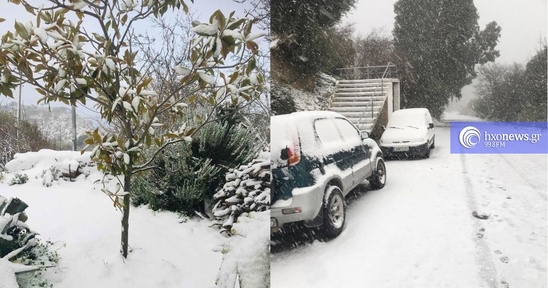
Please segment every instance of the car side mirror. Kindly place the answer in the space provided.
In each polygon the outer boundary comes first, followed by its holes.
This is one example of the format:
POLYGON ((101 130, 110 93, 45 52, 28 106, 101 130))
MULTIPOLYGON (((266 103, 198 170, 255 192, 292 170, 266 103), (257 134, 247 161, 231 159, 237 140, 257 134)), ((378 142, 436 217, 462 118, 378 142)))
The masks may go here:
POLYGON ((429 123, 429 128, 434 128, 434 124, 433 123, 429 123))
POLYGON ((362 139, 363 140, 369 138, 369 133, 366 131, 362 131, 361 130, 360 135, 362 139))
POLYGON ((383 132, 386 130, 386 127, 383 125, 382 124, 381 129, 383 132))

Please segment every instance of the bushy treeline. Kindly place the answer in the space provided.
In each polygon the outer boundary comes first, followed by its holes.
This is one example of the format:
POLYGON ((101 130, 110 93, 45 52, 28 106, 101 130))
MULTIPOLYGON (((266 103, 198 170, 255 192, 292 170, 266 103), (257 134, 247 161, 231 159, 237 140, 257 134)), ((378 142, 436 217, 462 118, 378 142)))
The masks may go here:
POLYGON ((492 64, 481 67, 479 73, 478 82, 475 86, 476 93, 480 98, 471 101, 469 105, 472 110, 480 117, 487 120, 502 121, 547 121, 547 47, 546 45, 524 66, 519 64, 507 65, 492 64))
POLYGON ((27 121, 21 120, 18 127, 16 118, 11 113, 0 110, 0 170, 2 170, 5 164, 10 161, 15 153, 22 153, 32 151, 37 151, 41 149, 59 149, 58 145, 52 142, 45 137, 37 125, 27 121))

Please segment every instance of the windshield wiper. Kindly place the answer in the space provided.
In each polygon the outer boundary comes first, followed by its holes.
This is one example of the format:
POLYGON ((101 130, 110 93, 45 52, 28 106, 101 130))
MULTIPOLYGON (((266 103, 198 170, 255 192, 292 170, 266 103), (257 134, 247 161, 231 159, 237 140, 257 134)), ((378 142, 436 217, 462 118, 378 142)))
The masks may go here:
POLYGON ((405 127, 411 127, 412 128, 419 129, 419 128, 415 126, 408 125, 405 127))

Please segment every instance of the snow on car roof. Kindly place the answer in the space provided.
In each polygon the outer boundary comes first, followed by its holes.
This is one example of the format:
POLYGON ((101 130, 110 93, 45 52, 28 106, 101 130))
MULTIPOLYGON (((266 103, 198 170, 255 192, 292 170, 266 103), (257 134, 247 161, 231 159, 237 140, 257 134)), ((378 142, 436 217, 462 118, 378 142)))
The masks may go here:
POLYGON ((396 114, 397 115, 411 115, 422 114, 426 112, 429 112, 427 108, 411 108, 407 109, 403 109, 397 110, 392 113, 392 115, 396 114))
POLYGON ((286 118, 291 119, 291 121, 295 120, 299 120, 314 119, 324 117, 339 117, 343 116, 336 112, 330 111, 301 111, 297 112, 294 112, 290 114, 287 114, 272 116, 272 119, 282 119, 286 118))
MULTIPOLYGON (((330 111, 302 111, 289 114, 271 116, 271 160, 273 163, 282 162, 280 158, 280 151, 286 147, 291 147, 296 139, 290 139, 298 136, 301 151, 309 155, 319 155, 337 150, 346 149, 352 149, 361 140, 356 129, 356 141, 345 141, 332 147, 324 145, 320 147, 318 143, 318 139, 314 133, 314 127, 321 124, 317 123, 313 124, 315 120, 325 118, 346 118, 339 113, 330 111)), ((328 126, 321 126, 325 129, 335 129, 331 132, 327 132, 327 134, 339 135, 337 128, 328 126)))
POLYGON ((409 109, 403 109, 395 111, 392 113, 388 122, 387 127, 398 126, 402 126, 411 125, 420 127, 428 125, 427 121, 431 121, 426 119, 424 115, 428 115, 429 113, 428 109, 424 108, 411 108, 409 109))

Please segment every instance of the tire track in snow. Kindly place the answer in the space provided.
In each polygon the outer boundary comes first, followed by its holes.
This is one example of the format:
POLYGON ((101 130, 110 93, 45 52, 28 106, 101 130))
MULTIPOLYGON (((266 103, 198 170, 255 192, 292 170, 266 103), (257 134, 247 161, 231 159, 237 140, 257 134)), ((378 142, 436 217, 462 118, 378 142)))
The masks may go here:
MULTIPOLYGON (((480 238, 477 237, 475 233, 482 228, 482 227, 477 219, 471 217, 473 219, 473 225, 474 229, 472 239, 473 237, 476 247, 476 263, 479 267, 479 276, 483 283, 482 287, 498 287, 497 280, 497 271, 495 265, 491 256, 490 249, 487 243, 480 238)), ((462 169, 463 180, 467 204, 470 210, 470 216, 473 211, 477 211, 477 204, 475 199, 475 195, 473 190, 473 186, 467 171, 466 154, 460 154, 462 169)))

